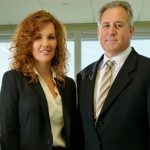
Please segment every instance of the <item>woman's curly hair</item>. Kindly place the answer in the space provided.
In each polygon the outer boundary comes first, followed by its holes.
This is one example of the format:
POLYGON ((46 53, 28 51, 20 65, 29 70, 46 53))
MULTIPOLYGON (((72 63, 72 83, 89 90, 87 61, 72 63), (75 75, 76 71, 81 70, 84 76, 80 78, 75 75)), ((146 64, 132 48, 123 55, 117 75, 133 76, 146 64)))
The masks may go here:
POLYGON ((56 72, 56 78, 62 82, 63 83, 66 81, 64 80, 67 70, 67 66, 66 68, 68 55, 66 40, 66 31, 64 26, 50 13, 44 10, 40 10, 26 17, 17 28, 13 38, 12 47, 11 45, 10 51, 12 51, 12 60, 10 66, 10 68, 21 72, 26 76, 30 77, 30 83, 35 83, 39 80, 38 79, 37 75, 35 74, 34 65, 34 60, 35 60, 32 54, 32 50, 33 42, 40 29, 48 23, 53 23, 55 29, 57 44, 54 57, 52 60, 51 65, 52 69, 56 72))

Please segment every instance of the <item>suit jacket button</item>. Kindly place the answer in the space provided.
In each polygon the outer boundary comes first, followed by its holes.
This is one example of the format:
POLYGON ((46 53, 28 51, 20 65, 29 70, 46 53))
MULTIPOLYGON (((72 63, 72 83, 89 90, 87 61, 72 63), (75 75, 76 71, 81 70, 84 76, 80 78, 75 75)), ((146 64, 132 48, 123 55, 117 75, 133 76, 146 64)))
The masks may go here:
POLYGON ((48 138, 46 142, 49 146, 51 143, 51 142, 48 138))
POLYGON ((97 122, 97 127, 102 127, 104 123, 103 121, 99 121, 101 122, 97 122))

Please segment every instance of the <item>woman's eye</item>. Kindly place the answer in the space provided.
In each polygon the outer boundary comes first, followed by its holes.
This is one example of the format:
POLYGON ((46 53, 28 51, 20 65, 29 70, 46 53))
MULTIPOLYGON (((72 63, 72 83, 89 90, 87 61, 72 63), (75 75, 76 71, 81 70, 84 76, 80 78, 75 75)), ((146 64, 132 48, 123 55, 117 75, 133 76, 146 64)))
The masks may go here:
POLYGON ((40 40, 41 38, 41 36, 37 36, 36 35, 35 40, 40 40))
POLYGON ((49 37, 48 35, 48 39, 55 39, 55 36, 50 35, 49 37))

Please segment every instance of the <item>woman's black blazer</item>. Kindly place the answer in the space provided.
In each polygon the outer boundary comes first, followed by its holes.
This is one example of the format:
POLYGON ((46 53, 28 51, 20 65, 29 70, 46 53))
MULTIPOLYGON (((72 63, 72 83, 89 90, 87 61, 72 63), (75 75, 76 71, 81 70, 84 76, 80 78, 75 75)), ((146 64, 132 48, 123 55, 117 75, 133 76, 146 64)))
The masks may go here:
MULTIPOLYGON (((1 142, 2 150, 52 150, 53 137, 52 135, 48 110, 47 101, 45 95, 41 86, 39 82, 36 84, 29 84, 29 78, 24 76, 22 73, 12 70, 5 73, 3 77, 1 90, 0 97, 0 116, 1 138, 1 142)), ((65 80, 65 86, 63 87, 60 82, 56 80, 57 86, 62 99, 63 112, 64 120, 64 128, 63 133, 65 140, 66 138, 66 143, 67 147, 71 150, 76 147, 74 146, 75 140, 75 126, 76 104, 76 88, 75 83, 72 78, 66 77, 65 80)))

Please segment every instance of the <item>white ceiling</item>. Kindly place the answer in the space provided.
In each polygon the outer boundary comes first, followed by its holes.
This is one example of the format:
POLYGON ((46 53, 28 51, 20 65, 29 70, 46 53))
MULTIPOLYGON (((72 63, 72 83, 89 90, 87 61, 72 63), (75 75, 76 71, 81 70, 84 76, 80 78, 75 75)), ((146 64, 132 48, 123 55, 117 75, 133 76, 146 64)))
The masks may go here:
MULTIPOLYGON (((73 23, 96 23, 97 21, 97 17, 99 9, 102 5, 111 0, 0 0, 0 25, 12 25, 17 24, 21 21, 29 14, 35 11, 42 9, 49 11, 54 15, 61 21, 66 24, 73 23)), ((149 11, 150 5, 150 0, 127 0, 131 5, 133 9, 134 13, 134 21, 150 21, 150 9, 149 11)))

